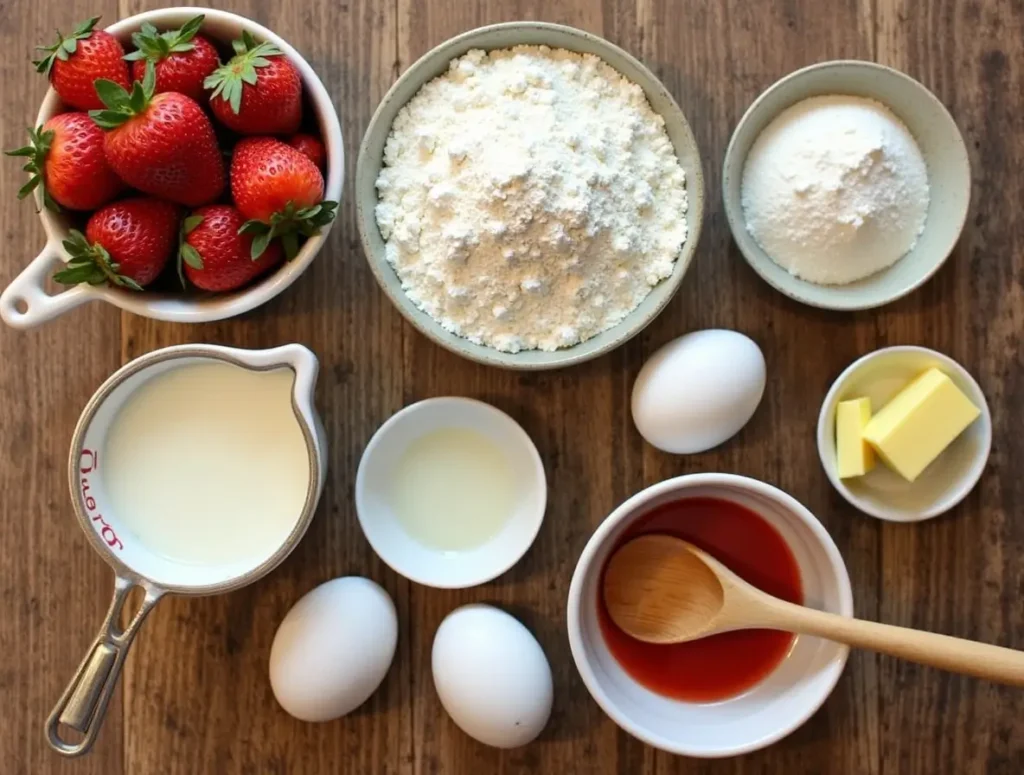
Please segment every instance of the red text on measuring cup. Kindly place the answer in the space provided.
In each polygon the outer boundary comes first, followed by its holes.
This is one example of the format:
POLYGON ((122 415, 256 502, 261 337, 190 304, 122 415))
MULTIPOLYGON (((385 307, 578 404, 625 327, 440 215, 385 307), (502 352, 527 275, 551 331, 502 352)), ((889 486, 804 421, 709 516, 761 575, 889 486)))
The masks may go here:
POLYGON ((101 527, 99 531, 101 538, 111 547, 120 550, 124 548, 123 544, 112 527, 105 521, 101 513, 96 512, 97 506, 96 500, 90 493, 89 479, 86 475, 97 471, 99 466, 98 453, 89 449, 83 449, 80 458, 80 486, 83 503, 91 521, 98 523, 101 527))

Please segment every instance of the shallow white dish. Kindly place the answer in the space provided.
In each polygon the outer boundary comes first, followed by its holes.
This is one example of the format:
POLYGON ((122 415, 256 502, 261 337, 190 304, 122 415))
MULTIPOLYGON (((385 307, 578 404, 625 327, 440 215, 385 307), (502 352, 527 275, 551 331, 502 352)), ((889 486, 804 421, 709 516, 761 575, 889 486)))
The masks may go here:
POLYGON ((732 501, 752 509, 778 530, 791 549, 799 567, 806 605, 846 616, 853 616, 852 592, 845 564, 827 531, 809 511, 789 495, 768 484, 737 475, 708 473, 682 476, 655 484, 628 499, 607 517, 588 542, 578 562, 570 586, 567 615, 570 644, 576 665, 591 695, 615 723, 640 740, 668 752, 694 757, 713 758, 739 755, 765 747, 786 736, 810 718, 831 693, 845 665, 849 647, 809 636, 798 636, 788 656, 763 681, 741 695, 717 703, 693 703, 670 699, 648 690, 625 672, 606 647, 598 622, 598 600, 601 570, 622 533, 638 518, 664 503, 689 497, 714 497, 732 501))
POLYGON ((992 421, 986 400, 976 381, 961 365, 947 356, 929 349, 913 346, 897 346, 874 351, 854 362, 835 381, 826 396, 820 411, 817 429, 817 444, 822 466, 835 489, 850 503, 862 512, 881 519, 900 522, 914 522, 938 516, 958 504, 978 482, 988 459, 992 440, 992 421), (981 411, 981 415, 911 484, 877 460, 873 470, 864 476, 843 480, 838 477, 836 467, 835 424, 836 408, 840 401, 865 396, 871 399, 873 413, 877 411, 914 378, 931 367, 939 367, 981 411))
POLYGON ((857 310, 882 306, 915 290, 937 272, 955 246, 966 219, 971 195, 971 174, 966 145, 952 117, 939 100, 921 83, 894 69, 866 61, 844 60, 815 64, 785 76, 764 91, 746 111, 734 131, 724 158, 722 191, 727 220, 735 242, 751 267, 768 283, 792 299, 817 307, 841 310, 857 310), (892 266, 862 280, 844 285, 817 285, 794 276, 773 261, 747 231, 741 203, 741 182, 748 152, 758 136, 783 110, 809 97, 830 94, 852 95, 873 99, 887 106, 908 128, 919 146, 927 165, 931 196, 925 227, 914 248, 892 266))
POLYGON ((539 454, 529 436, 512 418, 489 404, 462 397, 441 397, 422 401, 406 407, 387 420, 372 437, 361 459, 356 477, 355 500, 357 515, 364 534, 374 550, 392 569, 413 581, 436 588, 466 588, 490 581, 510 568, 526 553, 540 529, 546 506, 546 477, 539 454), (520 489, 515 510, 502 529, 483 545, 464 551, 448 552, 424 545, 408 534, 394 514, 389 498, 393 470, 410 443, 426 434, 446 428, 470 429, 486 436, 506 455, 520 489))
MULTIPOLYGON (((238 291, 219 294, 178 294, 154 292, 137 292, 105 285, 95 286, 81 284, 51 295, 46 288, 48 277, 66 261, 61 243, 67 236, 69 223, 66 217, 42 207, 41 195, 37 189, 35 201, 47 240, 42 250, 0 295, 0 318, 12 328, 25 329, 42 324, 87 302, 101 300, 138 315, 159 320, 186 323, 208 322, 240 315, 265 303, 289 287, 308 267, 322 247, 333 225, 322 227, 318 235, 308 238, 295 257, 253 284, 238 291)), ((313 69, 293 46, 270 30, 245 17, 224 11, 200 7, 182 7, 149 11, 122 19, 105 29, 125 45, 145 21, 161 30, 178 28, 198 14, 205 14, 201 33, 223 45, 248 31, 258 40, 271 42, 279 48, 300 73, 308 107, 312 110, 326 150, 325 200, 341 201, 344 170, 344 150, 340 121, 329 94, 313 69)), ((64 109, 56 92, 50 87, 42 103, 35 125, 39 126, 64 109)))

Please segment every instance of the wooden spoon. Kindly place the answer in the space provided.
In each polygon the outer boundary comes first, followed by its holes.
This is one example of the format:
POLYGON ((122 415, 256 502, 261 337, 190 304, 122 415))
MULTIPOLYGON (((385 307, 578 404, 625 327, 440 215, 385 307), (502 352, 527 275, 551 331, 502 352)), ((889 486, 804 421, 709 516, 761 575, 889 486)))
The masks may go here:
POLYGON ((708 554, 678 538, 662 535, 645 535, 622 546, 611 559, 605 572, 603 591, 609 615, 619 628, 638 640, 654 643, 679 643, 738 629, 764 628, 813 635, 948 670, 1017 686, 1024 686, 1024 652, 928 632, 871 622, 824 612, 780 600, 747 583, 708 554))

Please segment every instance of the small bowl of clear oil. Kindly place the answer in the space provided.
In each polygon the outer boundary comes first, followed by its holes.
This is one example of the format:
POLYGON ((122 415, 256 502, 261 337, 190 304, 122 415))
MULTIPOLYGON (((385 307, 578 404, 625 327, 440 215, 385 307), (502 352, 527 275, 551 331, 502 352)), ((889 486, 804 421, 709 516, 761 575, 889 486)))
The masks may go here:
POLYGON ((546 477, 536 446, 518 423, 495 407, 467 398, 447 397, 424 400, 406 407, 384 423, 370 440, 361 460, 356 478, 355 501, 360 526, 373 549, 392 569, 415 582, 438 588, 463 588, 485 583, 507 571, 526 553, 541 527, 546 506, 546 477))

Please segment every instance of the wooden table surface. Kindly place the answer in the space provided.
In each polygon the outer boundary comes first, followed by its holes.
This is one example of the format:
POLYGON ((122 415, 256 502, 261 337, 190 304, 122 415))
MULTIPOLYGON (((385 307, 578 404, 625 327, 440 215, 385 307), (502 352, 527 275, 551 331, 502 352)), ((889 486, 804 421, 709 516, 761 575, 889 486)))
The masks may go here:
MULTIPOLYGON (((696 261, 674 301, 642 336, 604 358, 563 372, 521 375, 473 365, 439 349, 406 325, 376 286, 359 246, 352 201, 346 197, 330 241, 309 271, 280 298, 239 320, 196 326, 161 324, 96 303, 30 333, 0 330, 0 705, 0 771, 6 775, 81 774, 486 773, 850 773, 915 775, 1024 772, 1024 693, 856 652, 825 707, 792 736, 766 750, 732 760, 699 762, 657 752, 618 730, 590 699, 572 664, 565 629, 565 600, 574 563, 592 530, 615 505, 644 486, 677 474, 725 470, 765 479, 800 498, 828 527, 848 565, 859 615, 1024 649, 1024 367, 1020 343, 1024 317, 1024 5, 1018 0, 788 0, 784 2, 636 0, 491 0, 477 4, 450 0, 311 0, 292 4, 235 0, 230 7, 278 31, 306 56, 337 103, 345 134, 349 193, 358 143, 374 107, 398 74, 429 48, 456 33, 490 22, 534 18, 567 23, 601 34, 641 58, 662 78, 690 120, 703 155, 710 207, 696 261), (301 546, 275 573, 248 589, 210 599, 166 599, 151 616, 133 650, 100 741, 89 758, 68 762, 44 745, 42 723, 92 638, 110 598, 111 572, 89 548, 72 515, 64 472, 75 419, 96 386, 121 363, 162 346, 188 341, 262 347, 294 341, 313 347, 323 364, 317 399, 329 432, 330 471, 316 519, 301 546), (731 243, 720 203, 720 164, 730 132, 749 103, 777 78, 807 63, 846 57, 882 61, 920 79, 948 106, 966 138, 973 170, 972 207, 966 230, 950 262, 924 289, 879 311, 847 315, 818 311, 790 302, 757 278, 731 243), (429 590, 396 576, 373 553, 357 528, 352 495, 356 464, 372 432, 392 413, 414 400, 445 394, 473 396, 500 406, 523 424, 542 452, 551 495, 544 527, 528 556, 496 583, 464 591, 429 590), (874 348, 895 344, 925 344, 955 356, 978 378, 990 402, 995 428, 993 454, 980 486, 945 518, 917 525, 884 524, 855 512, 831 490, 815 456, 814 431, 818 407, 831 380, 851 361, 874 348), (320 726, 296 722, 276 706, 265 675, 276 623, 301 595, 327 578, 361 574, 382 582, 399 607, 400 638, 396 659, 380 690, 353 716, 320 726), (444 715, 433 689, 428 655, 435 628, 452 608, 471 601, 492 601, 519 616, 541 641, 553 668, 556 694, 552 720, 539 742, 502 753, 471 741, 444 715), (765 400, 747 429, 719 450, 686 458, 664 455, 643 444, 628 416, 629 387, 645 357, 673 336, 714 325, 746 332, 762 346, 770 369, 765 400)), ((17 0, 0 6, 0 91, 3 95, 2 147, 20 146, 45 90, 29 64, 30 46, 99 12, 107 23, 158 4, 133 0, 17 0)), ((24 177, 13 159, 0 164, 0 284, 5 285, 43 245, 43 232, 30 204, 13 200, 24 177)))

